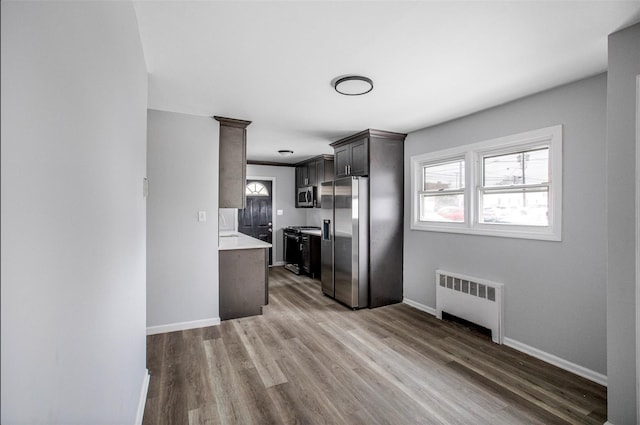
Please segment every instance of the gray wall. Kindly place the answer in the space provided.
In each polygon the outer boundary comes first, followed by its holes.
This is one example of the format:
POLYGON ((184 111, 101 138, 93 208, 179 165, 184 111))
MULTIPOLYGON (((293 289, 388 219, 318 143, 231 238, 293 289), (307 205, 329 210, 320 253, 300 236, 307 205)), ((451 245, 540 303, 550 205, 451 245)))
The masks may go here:
POLYGON ((605 211, 606 193, 605 127, 606 113, 606 76, 599 75, 456 120, 409 134, 405 143, 405 222, 404 297, 435 308, 435 270, 439 268, 505 283, 505 336, 602 374, 606 374, 606 271, 605 267, 606 225, 605 211), (555 242, 417 231, 410 230, 410 156, 550 126, 563 124, 563 233, 561 242, 555 242))
POLYGON ((149 191, 147 211, 147 327, 180 324, 186 322, 219 320, 218 297, 218 163, 219 129, 218 123, 210 117, 195 116, 154 110, 148 110, 148 163, 149 191), (206 211, 207 222, 198 222, 198 211, 206 211))
POLYGON ((608 379, 608 408, 609 422, 617 425, 637 423, 636 399, 635 292, 635 228, 638 224, 635 217, 634 181, 636 122, 636 77, 640 72, 640 23, 630 28, 610 36, 608 48, 607 116, 608 200, 607 327, 608 346, 607 355, 608 379))
POLYGON ((1 245, 1 424, 134 424, 145 375, 145 203, 141 187, 145 175, 147 75, 133 4, 126 2, 1 2, 1 245))
MULTIPOLYGON (((276 242, 274 260, 275 265, 280 264, 284 261, 283 252, 283 228, 292 225, 304 225, 306 222, 306 216, 305 209, 295 209, 295 167, 278 166, 247 165, 247 177, 275 177, 276 197, 275 204, 276 206, 273 212, 274 224, 274 238, 276 242), (279 209, 284 211, 282 216, 277 216, 275 211, 279 209)), ((251 138, 250 127, 248 130, 248 138, 251 138)))
POLYGON ((306 223, 304 224, 311 226, 322 227, 323 219, 332 219, 332 215, 331 210, 327 210, 319 208, 310 208, 302 210, 306 212, 306 223))

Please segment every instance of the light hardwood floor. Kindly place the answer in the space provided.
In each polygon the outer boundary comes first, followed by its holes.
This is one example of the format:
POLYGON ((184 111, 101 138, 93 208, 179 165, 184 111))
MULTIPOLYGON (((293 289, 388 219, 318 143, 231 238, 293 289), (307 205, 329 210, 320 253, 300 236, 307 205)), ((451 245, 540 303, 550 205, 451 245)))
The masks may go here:
POLYGON ((601 424, 606 421, 606 388, 504 346, 493 344, 490 339, 458 324, 440 321, 430 315, 403 304, 353 311, 322 295, 318 281, 295 275, 277 266, 270 272, 270 304, 261 316, 224 321, 220 326, 148 336, 147 364, 151 377, 144 417, 144 425, 248 424, 601 424))

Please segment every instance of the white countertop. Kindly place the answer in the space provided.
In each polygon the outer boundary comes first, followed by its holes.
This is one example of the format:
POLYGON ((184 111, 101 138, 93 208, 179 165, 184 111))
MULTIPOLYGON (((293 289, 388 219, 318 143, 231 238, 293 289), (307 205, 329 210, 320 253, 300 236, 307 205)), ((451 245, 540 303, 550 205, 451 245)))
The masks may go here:
POLYGON ((221 231, 219 234, 219 239, 218 250, 234 250, 245 249, 268 248, 272 247, 272 245, 268 243, 235 231, 221 231))
POLYGON ((321 230, 319 229, 305 229, 300 231, 302 232, 302 233, 311 235, 320 236, 321 236, 321 230))

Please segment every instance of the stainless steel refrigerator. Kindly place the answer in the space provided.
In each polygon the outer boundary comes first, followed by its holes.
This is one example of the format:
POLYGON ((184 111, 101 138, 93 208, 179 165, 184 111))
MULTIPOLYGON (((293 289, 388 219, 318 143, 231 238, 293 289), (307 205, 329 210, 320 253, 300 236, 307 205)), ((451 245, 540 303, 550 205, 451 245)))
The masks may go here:
POLYGON ((322 289, 325 294, 352 308, 362 308, 368 306, 369 287, 368 265, 369 235, 369 220, 368 177, 348 177, 321 184, 320 191, 323 221, 321 254, 322 262, 321 274, 322 278, 322 289))

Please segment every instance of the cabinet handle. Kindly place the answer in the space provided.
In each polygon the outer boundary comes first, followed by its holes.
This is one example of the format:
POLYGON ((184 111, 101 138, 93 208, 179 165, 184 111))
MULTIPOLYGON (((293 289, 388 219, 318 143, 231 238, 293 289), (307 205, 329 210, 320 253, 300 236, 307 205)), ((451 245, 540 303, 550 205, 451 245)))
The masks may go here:
POLYGON ((348 175, 348 165, 345 165, 345 175, 348 175))

